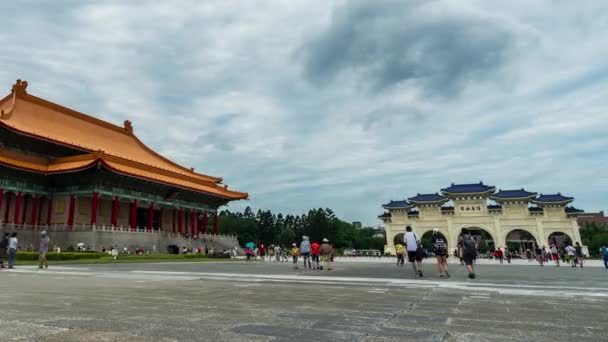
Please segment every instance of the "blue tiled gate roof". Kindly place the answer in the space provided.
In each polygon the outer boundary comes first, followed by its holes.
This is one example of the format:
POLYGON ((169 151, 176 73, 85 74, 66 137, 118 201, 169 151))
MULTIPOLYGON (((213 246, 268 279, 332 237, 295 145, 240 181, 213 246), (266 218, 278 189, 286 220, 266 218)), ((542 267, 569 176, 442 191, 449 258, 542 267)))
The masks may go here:
POLYGON ((404 200, 400 201, 392 201, 392 199, 389 203, 385 204, 384 204, 381 206, 387 209, 394 208, 392 209, 402 208, 406 208, 411 206, 412 205, 408 202, 404 200))
POLYGON ((526 198, 534 196, 538 195, 537 194, 536 192, 530 192, 523 189, 519 190, 500 190, 496 193, 491 196, 494 198, 502 199, 521 198, 526 198))
POLYGON ((572 197, 567 197, 560 194, 562 193, 557 193, 559 194, 553 194, 545 195, 541 194, 539 197, 534 200, 535 202, 552 203, 568 202, 574 200, 574 198, 572 197))
POLYGON ((447 200, 448 199, 444 196, 443 196, 436 193, 434 194, 418 194, 414 197, 408 198, 409 201, 414 202, 434 202, 447 200))
POLYGON ((495 189, 495 186, 490 186, 483 184, 483 182, 472 184, 456 184, 452 183, 450 187, 441 189, 442 192, 453 193, 478 193, 491 191, 495 189))

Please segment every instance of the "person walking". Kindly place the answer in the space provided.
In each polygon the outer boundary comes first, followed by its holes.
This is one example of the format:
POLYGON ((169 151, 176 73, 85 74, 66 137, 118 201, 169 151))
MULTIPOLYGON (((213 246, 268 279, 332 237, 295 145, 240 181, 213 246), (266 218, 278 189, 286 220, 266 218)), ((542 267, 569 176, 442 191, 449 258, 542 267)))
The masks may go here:
POLYGON ((263 243, 259 245, 258 250, 259 255, 262 262, 265 262, 266 252, 266 248, 264 244, 263 243))
POLYGON ((416 234, 412 231, 412 227, 408 225, 406 228, 406 232, 404 236, 404 241, 406 245, 408 260, 412 265, 415 275, 419 277, 423 277, 423 272, 421 268, 421 264, 422 258, 419 249, 421 249, 420 242, 416 234))
POLYGON ((508 264, 511 264, 512 254, 509 248, 507 247, 505 247, 504 256, 505 254, 505 259, 507 260, 508 264))
POLYGON ((395 246, 396 251, 397 261, 397 266, 399 266, 403 267, 404 265, 405 246, 403 244, 399 243, 395 246))
MULTIPOLYGON (((332 259, 331 261, 333 251, 332 247, 329 243, 329 241, 327 238, 323 238, 322 243, 320 247, 320 254, 324 262, 324 268, 328 271, 332 270, 332 259)), ((320 269, 323 269, 323 265, 322 268, 320 269)))
POLYGON ((299 254, 300 256, 300 251, 295 242, 292 245, 291 251, 293 263, 294 265, 294 269, 298 269, 298 264, 297 266, 298 258, 299 254))
POLYGON ((600 248, 600 254, 602 255, 604 264, 606 269, 608 269, 608 248, 607 244, 604 244, 603 247, 600 248))
POLYGON ((48 265, 47 256, 50 240, 49 236, 45 230, 43 230, 40 235, 39 250, 39 264, 38 268, 42 269, 43 268, 48 268, 48 265))
POLYGON ((503 253, 499 246, 494 252, 494 257, 501 263, 499 264, 503 264, 503 259, 504 261, 503 254, 503 253))
POLYGON ((584 255, 582 251, 582 247, 578 241, 577 243, 576 241, 575 246, 576 261, 579 265, 580 263, 580 267, 583 268, 583 265, 584 255))
POLYGON ((253 254, 253 244, 254 243, 250 242, 245 245, 246 260, 248 261, 252 260, 253 254))
POLYGON ((463 240, 462 236, 460 236, 457 243, 457 247, 455 250, 455 256, 458 257, 461 265, 464 265, 463 253, 462 240, 463 240))
POLYGON ((434 228, 432 237, 433 247, 433 251, 436 257, 438 270, 440 277, 445 277, 449 278, 450 276, 448 269, 447 256, 448 258, 448 247, 446 242, 440 234, 438 228, 434 228))
POLYGON ((280 262, 281 260, 281 249, 280 245, 276 245, 274 248, 275 258, 275 262, 280 262))
POLYGON ((5 268, 4 263, 5 260, 8 256, 9 236, 9 232, 5 232, 0 240, 0 268, 5 268))
POLYGON ((281 249, 282 251, 282 257, 281 262, 289 262, 289 256, 291 253, 289 247, 285 247, 281 249))
POLYGON ((9 268, 13 268, 16 262, 16 253, 18 248, 18 244, 17 233, 13 232, 10 237, 9 240, 8 252, 9 262, 9 268))
POLYGON ((543 246, 541 247, 537 247, 536 250, 536 257, 541 267, 544 267, 544 263, 545 255, 544 256, 545 251, 545 247, 543 246))
POLYGON ((476 245, 475 241, 469 232, 465 233, 462 241, 463 249, 463 257, 468 273, 468 278, 475 279, 476 277, 474 270, 473 264, 477 256, 477 252, 476 245))
POLYGON ((313 269, 318 270, 320 270, 320 244, 315 241, 311 245, 311 253, 312 263, 313 269))
POLYGON ((300 254, 303 258, 304 266, 304 270, 308 269, 312 269, 311 261, 310 259, 311 245, 308 237, 307 236, 303 236, 302 238, 302 242, 300 244, 300 254))
POLYGON ((554 244, 553 244, 550 249, 552 258, 555 263, 556 263, 556 267, 560 267, 560 260, 559 252, 556 245, 554 244))
POLYGON ((576 266, 576 249, 571 245, 567 245, 565 248, 565 250, 568 256, 569 262, 571 262, 572 266, 572 268, 575 268, 576 266))

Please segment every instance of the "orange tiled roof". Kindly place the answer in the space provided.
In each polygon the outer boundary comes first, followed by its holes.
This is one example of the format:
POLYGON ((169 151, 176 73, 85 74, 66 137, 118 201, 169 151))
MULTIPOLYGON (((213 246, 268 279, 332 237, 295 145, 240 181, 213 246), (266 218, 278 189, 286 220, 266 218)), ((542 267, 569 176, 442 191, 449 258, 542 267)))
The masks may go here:
POLYGON ((70 157, 53 159, 39 157, 21 154, 7 149, 0 149, 0 164, 2 164, 39 173, 50 174, 59 172, 72 171, 87 168, 93 166, 97 160, 93 154, 74 157, 70 157))
POLYGON ((130 122, 126 120, 123 128, 31 95, 26 92, 27 82, 18 80, 12 89, 11 94, 0 100, 0 125, 20 133, 83 150, 86 154, 77 157, 59 158, 52 160, 41 160, 34 157, 12 155, 9 161, 6 152, 0 156, 0 161, 7 163, 14 162, 15 166, 39 172, 50 173, 82 168, 98 159, 115 171, 155 181, 213 194, 231 199, 244 199, 248 197, 247 193, 231 191, 219 184, 223 179, 197 173, 172 162, 158 154, 146 146, 135 136, 130 122), (94 157, 101 152, 102 158, 94 157))

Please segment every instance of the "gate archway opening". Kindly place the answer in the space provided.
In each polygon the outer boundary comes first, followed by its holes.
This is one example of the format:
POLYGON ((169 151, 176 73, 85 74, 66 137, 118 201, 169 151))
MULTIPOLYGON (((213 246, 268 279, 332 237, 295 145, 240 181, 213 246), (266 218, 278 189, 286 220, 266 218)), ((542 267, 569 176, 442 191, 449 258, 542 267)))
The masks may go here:
POLYGON ((482 228, 476 227, 467 227, 462 229, 457 240, 461 241, 465 232, 470 233, 474 239, 476 243, 477 247, 479 253, 485 253, 489 252, 494 251, 496 247, 494 239, 490 233, 482 228))
POLYGON ((510 250, 519 253, 521 256, 527 249, 533 251, 537 248, 538 242, 531 232, 521 229, 514 229, 507 234, 506 238, 506 242, 507 246, 510 250))
POLYGON ((571 240, 570 236, 565 233, 561 232, 555 232, 551 234, 550 234, 548 238, 549 245, 550 244, 555 244, 559 249, 563 249, 568 245, 572 245, 573 243, 572 238, 571 240))
MULTIPOLYGON (((422 246, 427 252, 431 252, 433 249, 433 241, 432 243, 433 236, 433 232, 431 231, 427 231, 420 237, 422 246)), ((443 241, 447 244, 448 241, 445 235, 440 232, 438 232, 438 236, 443 239, 443 241)))

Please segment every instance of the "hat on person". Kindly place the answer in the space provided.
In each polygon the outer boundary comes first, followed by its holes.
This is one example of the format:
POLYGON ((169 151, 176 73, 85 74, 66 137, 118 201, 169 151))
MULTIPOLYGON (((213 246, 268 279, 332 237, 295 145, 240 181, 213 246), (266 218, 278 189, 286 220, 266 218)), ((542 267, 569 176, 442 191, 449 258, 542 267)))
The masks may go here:
POLYGON ((292 246, 295 247, 296 247, 296 243, 292 243, 292 246))
POLYGON ((438 233, 439 232, 439 228, 433 228, 432 232, 434 233, 438 233))
POLYGON ((42 236, 46 236, 47 235, 47 231, 46 230, 42 230, 44 231, 40 231, 42 232, 40 233, 42 236))
POLYGON ((329 240, 327 238, 323 238, 322 242, 323 241, 324 242, 328 242, 329 240))

